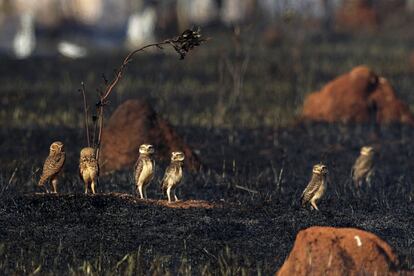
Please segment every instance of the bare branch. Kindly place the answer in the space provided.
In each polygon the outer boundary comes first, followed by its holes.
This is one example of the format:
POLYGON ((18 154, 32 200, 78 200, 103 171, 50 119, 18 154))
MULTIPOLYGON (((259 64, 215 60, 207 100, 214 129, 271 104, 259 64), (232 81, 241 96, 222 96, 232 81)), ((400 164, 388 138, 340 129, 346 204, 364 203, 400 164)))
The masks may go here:
POLYGON ((81 88, 80 90, 83 96, 84 110, 84 119, 85 127, 87 142, 88 147, 90 147, 90 143, 89 126, 89 122, 88 117, 89 119, 88 110, 88 106, 86 96, 86 91, 85 87, 84 82, 81 82, 81 88))
POLYGON ((124 59, 120 67, 116 71, 114 79, 107 85, 104 94, 101 98, 101 102, 105 101, 111 93, 113 89, 122 77, 123 72, 129 62, 131 62, 134 55, 148 48, 155 47, 163 50, 163 45, 169 45, 173 47, 176 52, 180 55, 180 59, 184 59, 186 53, 195 47, 206 41, 206 39, 202 38, 198 30, 186 30, 179 36, 175 38, 165 40, 162 42, 155 43, 144 46, 129 53, 124 59))
POLYGON ((102 134, 103 126, 103 115, 104 117, 103 111, 104 105, 101 105, 99 108, 98 119, 99 117, 99 130, 97 139, 96 150, 96 159, 99 160, 100 150, 100 146, 102 134))
POLYGON ((206 39, 202 38, 198 28, 197 30, 186 30, 179 36, 175 38, 165 40, 161 42, 151 44, 144 46, 129 53, 124 59, 122 63, 117 70, 115 70, 113 79, 109 82, 103 74, 103 78, 105 86, 102 91, 98 90, 99 94, 99 100, 96 104, 96 115, 93 119, 94 123, 94 130, 93 139, 96 150, 96 158, 99 160, 101 142, 103 126, 104 106, 108 104, 108 99, 114 88, 122 78, 124 71, 129 63, 133 60, 134 55, 148 48, 155 47, 162 50, 164 45, 170 45, 180 55, 180 59, 184 59, 185 55, 192 49, 197 46, 206 41, 206 39))

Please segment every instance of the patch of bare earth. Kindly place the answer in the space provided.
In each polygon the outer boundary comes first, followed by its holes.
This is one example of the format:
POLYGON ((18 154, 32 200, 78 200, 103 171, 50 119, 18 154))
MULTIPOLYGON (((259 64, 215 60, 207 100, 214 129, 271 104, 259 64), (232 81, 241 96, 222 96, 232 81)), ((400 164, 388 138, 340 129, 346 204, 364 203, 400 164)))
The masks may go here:
POLYGON ((51 194, 41 193, 27 194, 22 197, 27 198, 25 199, 34 201, 41 200, 53 200, 57 201, 74 200, 74 199, 79 200, 98 202, 102 202, 103 203, 112 201, 121 200, 127 203, 141 206, 163 206, 169 208, 178 209, 201 208, 209 209, 223 207, 222 204, 219 204, 202 200, 181 200, 174 202, 168 202, 168 200, 141 199, 131 194, 111 192, 112 193, 84 194, 51 194))

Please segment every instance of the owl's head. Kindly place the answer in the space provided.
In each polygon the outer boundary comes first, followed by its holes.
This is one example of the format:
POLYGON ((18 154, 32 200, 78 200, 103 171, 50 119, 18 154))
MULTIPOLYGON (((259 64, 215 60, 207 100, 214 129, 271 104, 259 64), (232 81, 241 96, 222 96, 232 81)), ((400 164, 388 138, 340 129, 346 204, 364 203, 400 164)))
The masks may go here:
POLYGON ((56 153, 64 152, 64 147, 63 143, 59 141, 56 141, 52 143, 50 147, 50 154, 58 154, 56 153))
POLYGON ((316 174, 320 175, 324 175, 328 174, 328 171, 327 166, 326 166, 323 164, 317 164, 313 166, 313 173, 316 174))
POLYGON ((80 157, 82 158, 83 157, 91 157, 95 158, 95 149, 91 147, 86 147, 82 149, 80 153, 80 157))
POLYGON ((368 156, 373 156, 375 152, 374 148, 371 146, 365 146, 361 148, 360 153, 361 155, 368 156))
POLYGON ((184 153, 180 151, 175 151, 177 152, 172 152, 171 155, 171 161, 182 161, 186 158, 185 157, 184 153))
POLYGON ((153 146, 154 145, 148 144, 142 144, 139 149, 139 153, 141 154, 148 155, 153 154, 155 150, 153 146))

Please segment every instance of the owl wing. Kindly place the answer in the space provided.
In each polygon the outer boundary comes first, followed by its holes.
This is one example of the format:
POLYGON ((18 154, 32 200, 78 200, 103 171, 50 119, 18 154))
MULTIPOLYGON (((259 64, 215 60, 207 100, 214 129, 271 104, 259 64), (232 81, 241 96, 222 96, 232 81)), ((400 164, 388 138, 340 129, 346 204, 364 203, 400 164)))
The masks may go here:
POLYGON ((138 180, 141 173, 143 169, 143 165, 144 165, 141 157, 140 156, 134 166, 135 178, 136 183, 137 181, 138 180))
POLYGON ((306 204, 315 194, 319 188, 320 185, 319 184, 317 181, 311 180, 303 192, 301 196, 301 202, 302 206, 306 204))
POLYGON ((354 181, 355 181, 356 175, 356 171, 357 169, 360 165, 362 163, 361 156, 359 156, 356 160, 351 170, 351 176, 354 181))
POLYGON ((166 190, 168 185, 168 180, 174 172, 175 171, 175 167, 173 165, 169 165, 166 170, 163 178, 161 184, 161 188, 164 192, 165 188, 166 190))
POLYGON ((93 168, 93 169, 97 174, 98 176, 99 174, 99 166, 97 160, 95 158, 91 158, 88 163, 89 166, 93 168))
POLYGON ((368 159, 362 156, 359 156, 355 162, 355 163, 352 168, 351 173, 352 178, 354 182, 356 182, 368 172, 370 168, 369 161, 368 159))
POLYGON ((43 168, 42 174, 39 183, 39 185, 41 185, 48 179, 59 172, 63 166, 65 161, 65 155, 64 153, 60 153, 52 156, 48 156, 45 161, 43 168))
POLYGON ((58 154, 55 159, 55 161, 59 169, 58 168, 59 172, 62 168, 65 162, 65 153, 63 152, 59 154, 58 154))
POLYGON ((82 182, 83 180, 82 172, 83 170, 83 164, 82 160, 80 160, 78 173, 81 180, 82 182))
POLYGON ((79 161, 79 171, 78 169, 79 176, 82 182, 83 180, 84 182, 83 177, 83 172, 85 169, 85 159, 83 158, 82 157, 79 161))

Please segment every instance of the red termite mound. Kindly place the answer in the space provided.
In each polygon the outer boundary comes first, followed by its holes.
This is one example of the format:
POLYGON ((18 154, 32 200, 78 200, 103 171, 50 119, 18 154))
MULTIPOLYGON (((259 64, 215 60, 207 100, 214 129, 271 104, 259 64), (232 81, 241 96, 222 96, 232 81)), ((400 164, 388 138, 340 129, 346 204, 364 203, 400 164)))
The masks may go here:
POLYGON ((316 227, 311 227, 299 232, 296 238, 293 248, 285 262, 277 274, 278 276, 291 275, 399 275, 396 269, 398 265, 398 260, 391 247, 385 242, 374 234, 361 230, 350 228, 316 227))
POLYGON ((335 20, 338 28, 344 30, 356 31, 365 30, 371 30, 377 28, 379 24, 379 16, 377 11, 372 5, 371 1, 365 0, 354 0, 352 1, 343 1, 341 6, 336 13, 335 20))
POLYGON ((128 100, 123 103, 114 111, 102 133, 102 142, 100 162, 103 173, 125 168, 132 167, 138 156, 138 150, 140 145, 145 143, 154 144, 156 151, 156 157, 165 160, 169 160, 172 151, 183 151, 186 157, 185 164, 190 170, 197 170, 200 166, 200 162, 197 156, 185 142, 178 135, 169 123, 165 120, 159 117, 155 111, 148 102, 140 100, 128 100))
POLYGON ((349 72, 340 76, 326 84, 320 91, 312 93, 305 98, 301 119, 308 121, 335 122, 350 123, 364 123, 374 121, 381 124, 398 123, 402 123, 414 125, 414 117, 405 103, 398 99, 394 90, 388 81, 384 78, 380 77, 369 68, 365 66, 357 66, 349 72))

